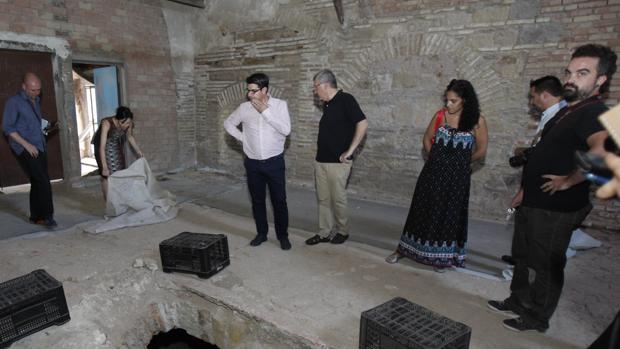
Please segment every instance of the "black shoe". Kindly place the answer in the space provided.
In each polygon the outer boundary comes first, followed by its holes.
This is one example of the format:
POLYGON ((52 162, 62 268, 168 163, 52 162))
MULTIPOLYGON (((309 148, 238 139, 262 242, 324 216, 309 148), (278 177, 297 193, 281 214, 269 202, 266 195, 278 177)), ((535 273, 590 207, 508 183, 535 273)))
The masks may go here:
POLYGON ((510 255, 502 255, 501 258, 501 260, 509 264, 510 265, 515 265, 515 262, 512 256, 510 255))
POLYGON ((251 246, 258 246, 262 244, 263 242, 267 241, 267 237, 263 235, 257 235, 250 243, 251 246))
POLYGON ((284 239, 280 239, 280 245, 282 250, 290 250, 292 246, 288 238, 282 238, 284 239))
POLYGON ((512 304, 506 301, 501 301, 491 300, 487 302, 487 304, 488 308, 496 312, 515 317, 519 315, 517 310, 516 307, 512 306, 512 304))
POLYGON ((43 226, 50 229, 57 227, 57 223, 56 222, 53 218, 49 217, 51 218, 41 219, 34 219, 30 218, 29 220, 31 224, 33 224, 43 226))
POLYGON ((49 217, 45 219, 45 226, 49 228, 53 228, 57 227, 57 222, 51 217, 49 217))
POLYGON ((521 317, 511 319, 507 319, 503 321, 503 326, 511 330, 519 332, 532 331, 537 331, 543 333, 548 329, 548 326, 541 325, 537 325, 526 321, 521 317))
POLYGON ((348 238, 349 236, 348 234, 346 235, 340 233, 336 233, 336 235, 332 238, 330 242, 333 244, 341 244, 345 242, 348 238))
POLYGON ((321 236, 317 234, 312 237, 306 240, 305 243, 308 245, 315 245, 319 243, 323 243, 331 241, 329 237, 321 237, 321 236))

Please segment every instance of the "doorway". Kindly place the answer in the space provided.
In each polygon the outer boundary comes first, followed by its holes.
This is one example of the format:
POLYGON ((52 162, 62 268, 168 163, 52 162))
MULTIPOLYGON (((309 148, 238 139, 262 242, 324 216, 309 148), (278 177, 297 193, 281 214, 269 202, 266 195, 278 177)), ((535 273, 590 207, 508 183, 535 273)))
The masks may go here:
POLYGON ((116 108, 121 105, 121 86, 119 78, 121 74, 121 67, 117 64, 95 63, 73 63, 73 83, 80 158, 82 177, 97 172, 97 166, 94 155, 95 151, 92 141, 101 119, 115 115, 116 108))
MULTIPOLYGON (((41 80, 41 92, 40 97, 41 113, 48 122, 58 122, 58 112, 56 104, 56 94, 54 83, 52 63, 54 57, 48 52, 38 52, 4 49, 0 49, 0 90, 0 125, 2 120, 2 111, 7 99, 21 91, 23 75, 28 72, 35 73, 41 80)), ((7 187, 30 183, 24 171, 23 171, 9 147, 7 139, 3 134, 0 126, 0 189, 7 187)), ((46 140, 48 157, 48 171, 51 179, 56 180, 63 178, 63 171, 60 140, 58 133, 54 133, 46 140)))

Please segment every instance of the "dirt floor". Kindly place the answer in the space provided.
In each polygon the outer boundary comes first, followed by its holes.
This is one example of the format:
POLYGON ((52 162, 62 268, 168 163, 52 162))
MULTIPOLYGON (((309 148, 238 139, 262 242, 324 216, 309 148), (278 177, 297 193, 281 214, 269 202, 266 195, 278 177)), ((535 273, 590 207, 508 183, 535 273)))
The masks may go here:
MULTIPOLYGON (((5 239, 0 245, 0 280, 7 280, 42 267, 63 283, 72 319, 69 323, 58 327, 54 326, 14 343, 13 348, 140 348, 134 329, 147 318, 153 318, 153 307, 180 309, 182 303, 195 296, 215 307, 229 309, 271 326, 283 336, 294 337, 295 347, 330 348, 358 348, 360 313, 395 297, 402 297, 473 328, 470 348, 585 348, 607 327, 620 308, 618 263, 620 255, 620 235, 612 232, 588 231, 593 237, 603 241, 603 247, 579 253, 568 262, 563 296, 546 334, 510 332, 500 325, 504 317, 486 309, 487 299, 501 299, 508 294, 508 282, 451 271, 439 274, 426 267, 407 261, 392 266, 382 260, 390 251, 353 240, 340 246, 329 245, 305 246, 302 241, 313 234, 309 229, 291 228, 293 247, 291 251, 281 251, 274 237, 258 248, 247 245, 254 234, 254 225, 246 208, 222 211, 216 206, 229 207, 234 200, 224 200, 231 192, 235 198, 245 187, 240 179, 199 171, 189 171, 163 176, 161 184, 177 194, 181 204, 178 218, 165 223, 119 230, 97 235, 84 233, 81 227, 104 212, 96 180, 86 180, 84 188, 68 188, 60 183, 54 186, 57 213, 84 220, 54 231, 24 234, 31 226, 19 219, 1 229, 5 239), (229 240, 231 265, 210 279, 204 280, 188 274, 162 274, 158 251, 159 242, 183 231, 226 234, 229 240), (136 260, 146 261, 142 267, 136 260)), ((212 329, 198 334, 208 337, 224 348, 275 348, 280 346, 252 342, 242 335, 232 338, 212 329)), ((18 217, 24 210, 25 193, 18 191, 0 195, 1 213, 18 217)), ((190 326, 177 313, 160 331, 172 326, 190 326)), ((379 226, 387 213, 376 212, 376 217, 365 217, 379 226)), ((291 204, 291 216, 307 216, 307 210, 297 210, 291 204)), ((290 191, 309 195, 311 188, 300 187, 290 191)), ((394 230, 395 223, 387 222, 384 229, 394 230)))

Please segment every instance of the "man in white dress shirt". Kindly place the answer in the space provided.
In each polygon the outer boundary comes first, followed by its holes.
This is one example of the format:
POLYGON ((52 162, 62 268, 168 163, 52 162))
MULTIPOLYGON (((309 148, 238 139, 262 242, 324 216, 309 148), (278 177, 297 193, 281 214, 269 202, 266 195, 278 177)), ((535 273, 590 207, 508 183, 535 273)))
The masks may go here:
POLYGON ((253 246, 258 246, 267 240, 268 226, 266 208, 266 187, 268 186, 274 213, 274 219, 276 235, 283 250, 288 250, 292 247, 288 237, 288 211, 286 199, 286 188, 284 150, 285 141, 291 130, 289 113, 286 102, 269 95, 269 77, 262 73, 254 73, 246 79, 248 101, 241 104, 224 122, 224 127, 229 134, 242 143, 245 156, 244 164, 246 171, 248 187, 251 197, 253 216, 256 224, 257 236, 249 243, 253 246), (242 124, 242 131, 237 127, 242 124))

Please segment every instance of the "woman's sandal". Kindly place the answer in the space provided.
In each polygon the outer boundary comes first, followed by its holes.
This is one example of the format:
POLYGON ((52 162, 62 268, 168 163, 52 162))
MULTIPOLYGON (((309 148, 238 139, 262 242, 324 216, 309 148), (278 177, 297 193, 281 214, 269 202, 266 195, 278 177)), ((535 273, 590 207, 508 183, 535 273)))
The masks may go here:
POLYGON ((386 263, 393 264, 397 263, 400 259, 404 257, 404 256, 396 252, 394 253, 385 258, 386 263))
POLYGON ((433 270, 438 273, 444 273, 453 268, 450 266, 433 266, 433 270))

